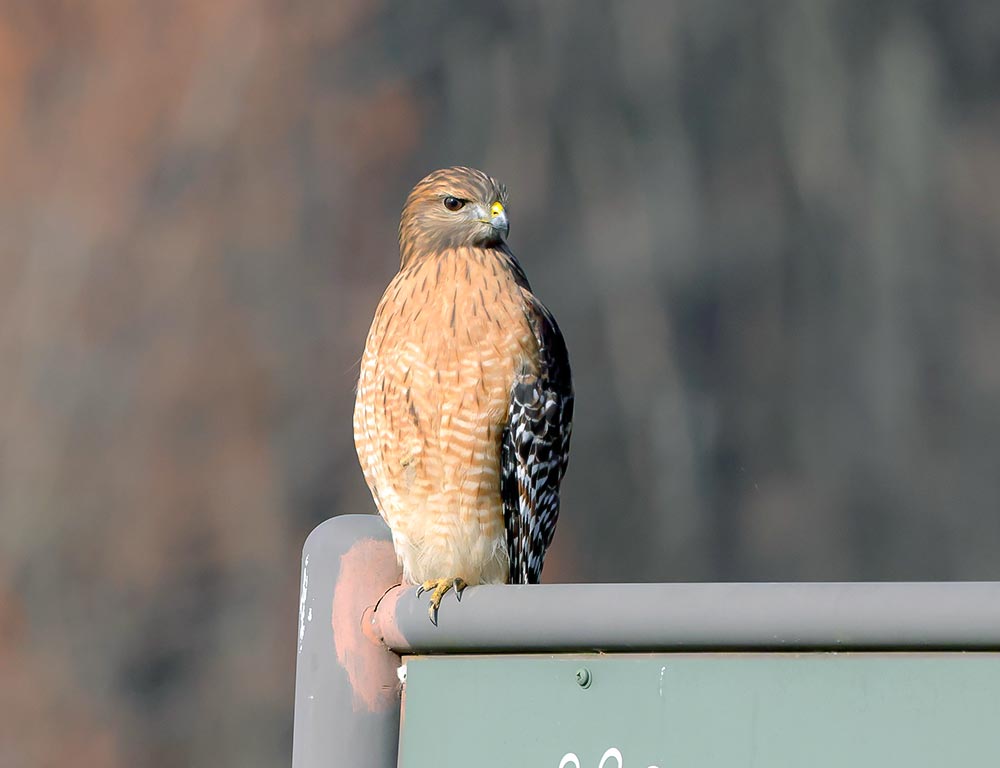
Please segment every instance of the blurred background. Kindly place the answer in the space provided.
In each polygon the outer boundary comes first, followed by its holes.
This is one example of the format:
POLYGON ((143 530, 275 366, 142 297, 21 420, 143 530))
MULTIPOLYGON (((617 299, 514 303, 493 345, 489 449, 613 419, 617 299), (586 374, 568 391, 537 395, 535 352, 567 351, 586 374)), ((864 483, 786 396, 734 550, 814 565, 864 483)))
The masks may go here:
POLYGON ((383 3, 370 0, 114 2, 0 1, 0 766, 287 766, 290 756, 299 554, 306 533, 328 516, 374 510, 353 450, 351 421, 357 365, 377 299, 397 268, 396 225, 407 190, 430 169, 457 163, 483 167, 511 188, 511 246, 566 334, 576 379, 577 417, 560 527, 546 569, 546 581, 1000 579, 1000 4, 970 1, 606 2, 383 3))

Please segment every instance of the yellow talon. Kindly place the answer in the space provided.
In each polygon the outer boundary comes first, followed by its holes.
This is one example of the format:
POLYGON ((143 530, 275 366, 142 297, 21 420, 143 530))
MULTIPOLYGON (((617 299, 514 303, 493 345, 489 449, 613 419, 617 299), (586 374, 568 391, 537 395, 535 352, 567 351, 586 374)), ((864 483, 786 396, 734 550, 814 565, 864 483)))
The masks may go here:
POLYGON ((442 598, 450 589, 454 589, 457 598, 460 602, 462 591, 468 586, 463 579, 456 577, 452 578, 430 579, 422 583, 416 592, 418 597, 425 592, 432 592, 427 611, 432 624, 437 625, 437 614, 442 598))

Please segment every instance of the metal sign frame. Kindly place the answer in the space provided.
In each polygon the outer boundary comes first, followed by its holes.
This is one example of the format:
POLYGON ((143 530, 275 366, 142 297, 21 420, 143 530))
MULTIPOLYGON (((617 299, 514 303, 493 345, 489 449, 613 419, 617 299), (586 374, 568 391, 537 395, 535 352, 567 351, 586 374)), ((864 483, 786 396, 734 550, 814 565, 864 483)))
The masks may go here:
POLYGON ((402 657, 418 654, 563 654, 744 651, 753 652, 826 651, 1000 651, 1000 582, 594 584, 469 587, 459 604, 452 593, 445 597, 436 627, 427 620, 426 600, 415 597, 415 588, 399 586, 399 572, 387 526, 375 515, 345 515, 323 522, 307 539, 303 552, 298 627, 293 753, 293 768, 339 765, 396 766, 405 669, 402 657))

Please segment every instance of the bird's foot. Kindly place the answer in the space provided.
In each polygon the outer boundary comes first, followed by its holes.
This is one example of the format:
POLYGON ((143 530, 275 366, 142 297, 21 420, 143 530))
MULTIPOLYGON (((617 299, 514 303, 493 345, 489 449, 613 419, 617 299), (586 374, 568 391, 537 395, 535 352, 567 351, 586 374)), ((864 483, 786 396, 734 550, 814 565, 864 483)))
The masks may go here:
POLYGON ((467 584, 462 578, 450 578, 430 579, 422 583, 418 588, 416 593, 418 597, 425 592, 431 592, 428 610, 429 617, 432 624, 437 625, 437 614, 442 598, 450 589, 454 589, 457 600, 461 600, 462 591, 466 588, 467 584))

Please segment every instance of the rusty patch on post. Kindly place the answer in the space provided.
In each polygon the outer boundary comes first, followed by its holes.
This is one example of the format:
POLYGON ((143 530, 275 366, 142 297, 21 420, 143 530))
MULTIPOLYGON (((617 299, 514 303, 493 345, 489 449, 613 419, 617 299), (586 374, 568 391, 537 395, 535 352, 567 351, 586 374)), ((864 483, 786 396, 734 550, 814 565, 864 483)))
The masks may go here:
POLYGON ((352 701, 355 711, 380 712, 398 704, 398 681, 396 673, 400 659, 371 637, 369 628, 372 608, 388 589, 400 579, 399 568, 391 542, 368 539, 360 539, 341 557, 339 573, 333 598, 332 613, 333 638, 338 661, 347 673, 353 693, 352 701))

